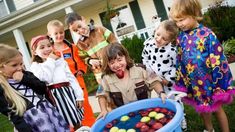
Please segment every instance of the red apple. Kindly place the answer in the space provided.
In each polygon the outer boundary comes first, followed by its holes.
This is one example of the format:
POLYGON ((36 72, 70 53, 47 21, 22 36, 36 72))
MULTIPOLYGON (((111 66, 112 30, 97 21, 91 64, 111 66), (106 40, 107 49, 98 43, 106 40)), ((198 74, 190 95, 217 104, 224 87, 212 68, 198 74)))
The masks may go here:
POLYGON ((127 115, 130 117, 134 117, 135 116, 135 112, 131 112, 127 115))
POLYGON ((149 128, 149 126, 145 125, 144 125, 140 128, 140 132, 148 132, 149 128))
POLYGON ((113 124, 111 123, 107 123, 105 127, 109 129, 113 127, 113 124))
POLYGON ((169 111, 165 108, 163 108, 160 110, 160 112, 165 114, 169 111))
POLYGON ((117 72, 115 73, 118 78, 121 79, 124 77, 124 71, 122 70, 117 70, 119 71, 115 71, 117 72))
POLYGON ((150 132, 155 132, 155 130, 151 128, 147 131, 150 132))
POLYGON ((163 117, 165 118, 162 118, 158 121, 163 124, 163 125, 167 123, 167 118, 163 117))
POLYGON ((160 123, 158 122, 156 122, 153 126, 152 124, 152 128, 155 130, 157 130, 161 128, 162 127, 164 126, 160 123))
POLYGON ((117 124, 118 122, 117 118, 116 120, 115 118, 112 122, 113 125, 117 124))
POLYGON ((147 111, 150 112, 154 110, 154 108, 148 108, 147 111))
POLYGON ((153 110, 156 112, 160 112, 161 108, 157 107, 153 110))
POLYGON ((156 123, 156 120, 152 119, 146 124, 151 127, 152 125, 156 123))
POLYGON ((141 111, 140 114, 142 117, 147 116, 148 116, 149 112, 147 111, 141 111))
POLYGON ((138 128, 140 128, 144 125, 146 124, 142 122, 137 122, 139 123, 136 123, 135 127, 138 128))

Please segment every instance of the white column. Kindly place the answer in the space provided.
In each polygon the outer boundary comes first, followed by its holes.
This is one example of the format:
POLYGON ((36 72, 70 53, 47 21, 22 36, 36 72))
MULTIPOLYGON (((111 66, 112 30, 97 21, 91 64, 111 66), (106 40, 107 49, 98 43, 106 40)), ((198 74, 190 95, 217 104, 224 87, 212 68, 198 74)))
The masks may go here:
POLYGON ((22 32, 20 31, 22 30, 16 29, 12 31, 14 32, 13 33, 17 44, 20 52, 22 53, 23 57, 24 64, 27 70, 29 70, 30 66, 30 55, 26 45, 24 37, 22 32))

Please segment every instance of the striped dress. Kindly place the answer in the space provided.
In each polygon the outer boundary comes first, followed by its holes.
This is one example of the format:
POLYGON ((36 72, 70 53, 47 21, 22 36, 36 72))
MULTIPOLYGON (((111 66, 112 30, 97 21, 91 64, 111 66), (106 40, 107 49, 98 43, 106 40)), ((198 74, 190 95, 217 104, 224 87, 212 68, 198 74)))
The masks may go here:
POLYGON ((47 83, 49 91, 48 94, 49 97, 51 102, 55 105, 60 114, 61 114, 71 127, 78 126, 76 125, 81 125, 81 122, 83 118, 83 109, 79 109, 78 110, 76 101, 83 101, 83 93, 81 88, 73 74, 71 72, 66 61, 62 58, 56 60, 49 58, 44 62, 42 63, 33 62, 31 66, 31 70, 41 81, 45 81, 47 83))

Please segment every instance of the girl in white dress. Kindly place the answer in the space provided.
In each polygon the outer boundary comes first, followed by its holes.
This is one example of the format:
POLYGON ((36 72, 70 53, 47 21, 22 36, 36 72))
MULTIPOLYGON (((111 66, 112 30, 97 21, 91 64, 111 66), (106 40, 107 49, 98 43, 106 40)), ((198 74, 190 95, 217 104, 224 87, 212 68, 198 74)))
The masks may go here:
POLYGON ((79 128, 81 124, 81 120, 83 119, 83 101, 84 99, 82 90, 76 79, 69 69, 68 65, 64 59, 60 57, 55 55, 53 52, 53 48, 48 36, 44 35, 41 35, 36 37, 32 38, 31 44, 31 48, 33 57, 33 62, 31 66, 31 71, 42 81, 46 82, 48 86, 48 97, 49 99, 52 103, 57 108, 59 112, 69 124, 71 128, 71 129, 75 129, 79 128))

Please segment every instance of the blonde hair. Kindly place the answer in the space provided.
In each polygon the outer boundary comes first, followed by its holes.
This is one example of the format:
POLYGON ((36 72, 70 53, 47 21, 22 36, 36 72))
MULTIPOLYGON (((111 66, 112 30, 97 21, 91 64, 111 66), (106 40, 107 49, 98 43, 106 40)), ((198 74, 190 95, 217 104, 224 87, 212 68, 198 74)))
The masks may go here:
POLYGON ((48 22, 47 27, 48 32, 50 28, 53 27, 59 27, 64 28, 64 26, 62 22, 58 20, 52 20, 48 22))
MULTIPOLYGON (((6 78, 3 73, 3 71, 0 71, 0 84, 4 91, 4 95, 9 103, 12 105, 11 108, 15 113, 17 115, 23 116, 23 114, 26 110, 26 102, 23 97, 20 93, 10 86, 6 78)), ((21 55, 19 51, 15 48, 9 46, 5 44, 0 44, 0 68, 4 66, 3 65, 8 63, 10 62, 12 58, 16 57, 17 55, 21 55)))
POLYGON ((194 18, 198 21, 201 21, 203 19, 201 9, 201 5, 199 1, 197 0, 175 0, 172 6, 171 5, 170 13, 170 17, 174 20, 175 20, 186 17, 186 16, 190 16, 194 18))

